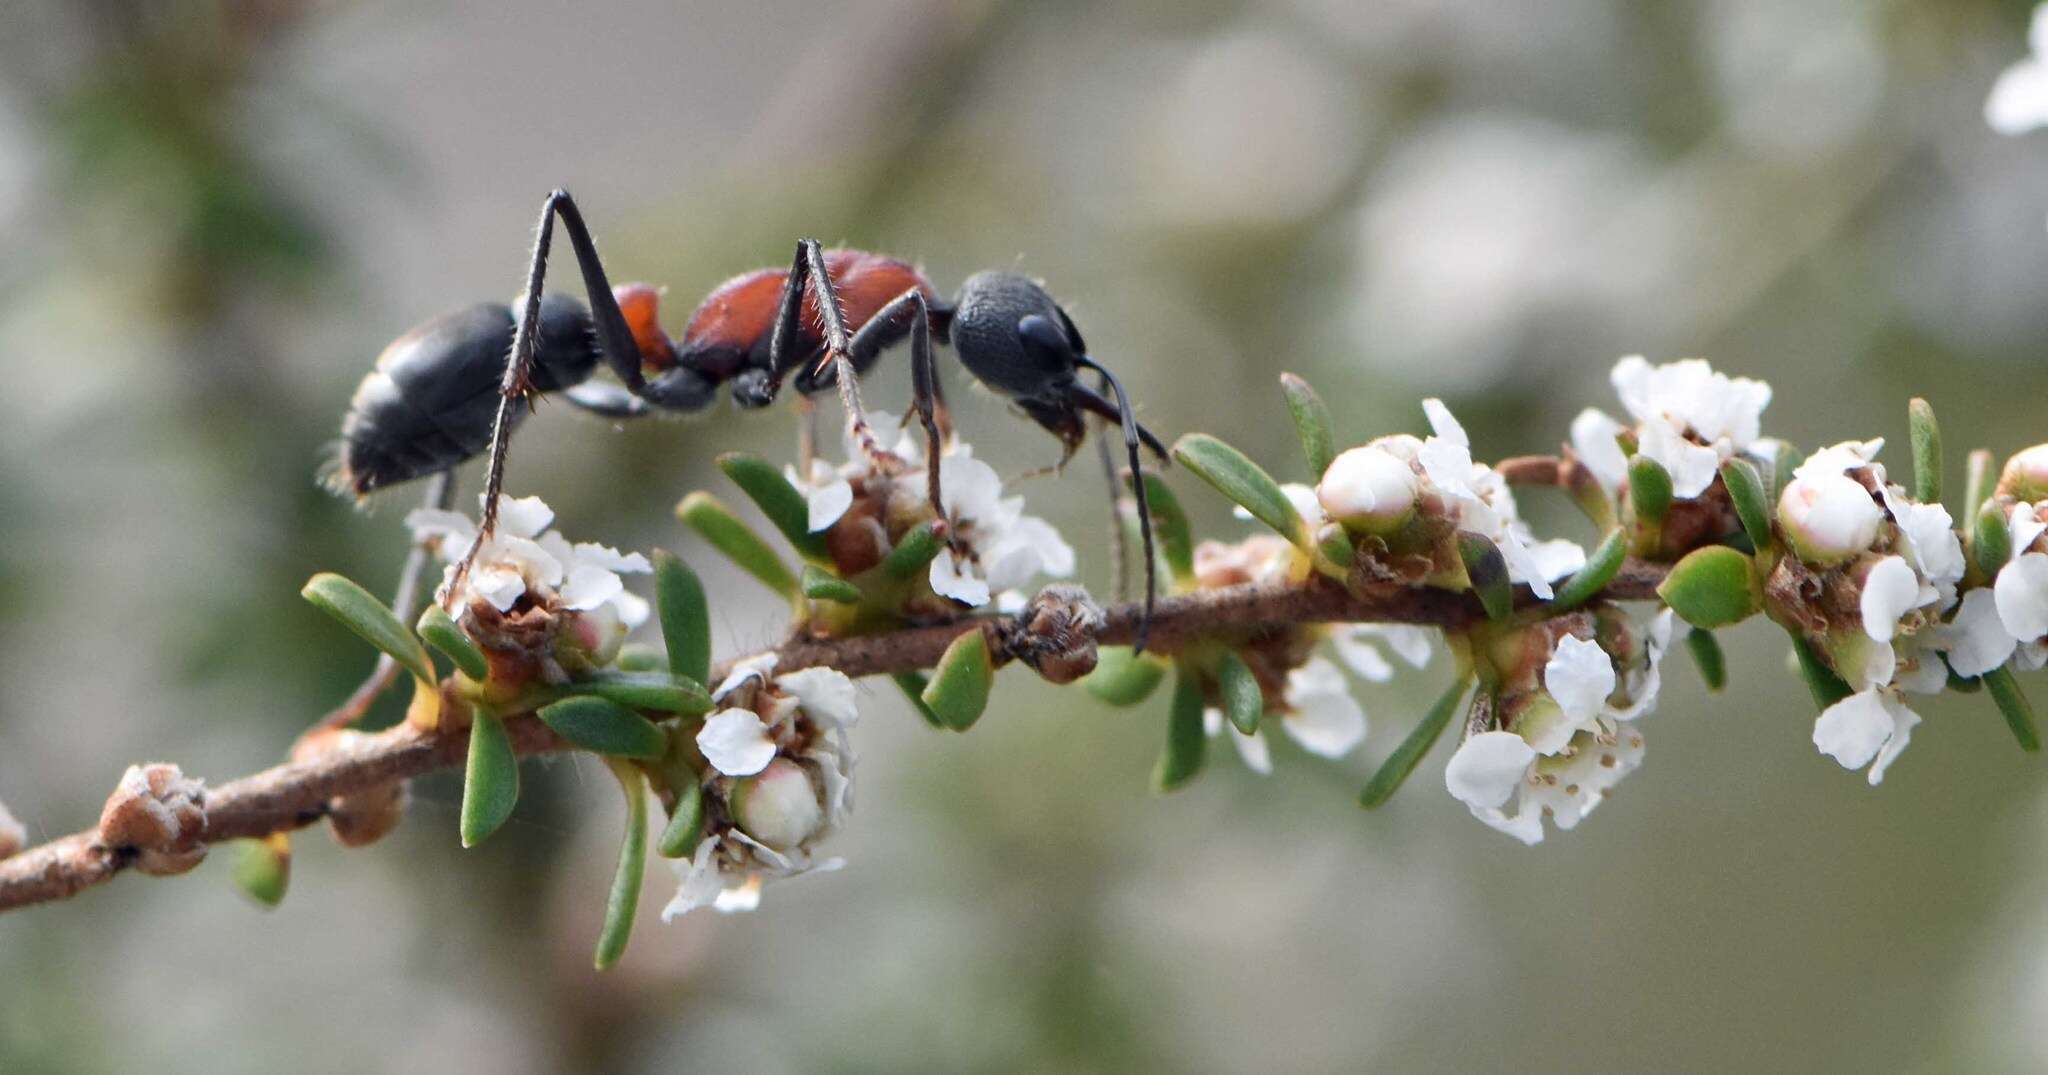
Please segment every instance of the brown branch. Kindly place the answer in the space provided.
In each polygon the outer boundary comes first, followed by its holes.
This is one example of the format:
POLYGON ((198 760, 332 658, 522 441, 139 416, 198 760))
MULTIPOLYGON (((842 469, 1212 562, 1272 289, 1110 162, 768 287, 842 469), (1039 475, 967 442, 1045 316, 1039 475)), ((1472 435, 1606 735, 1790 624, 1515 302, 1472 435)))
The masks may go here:
MULTIPOLYGON (((205 797, 205 844, 299 829, 325 817, 331 800, 463 763, 467 746, 466 728, 429 732, 401 724, 389 730, 344 740, 311 760, 282 764, 210 789, 205 797)), ((1329 622, 1403 623, 1455 629, 1479 622, 1484 613, 1471 595, 1431 589, 1396 588, 1362 597, 1320 578, 1292 587, 1243 586, 1172 596, 1158 602, 1150 634, 1155 649, 1170 652, 1191 638, 1221 632, 1329 622)), ((110 846, 97 831, 87 829, 0 860, 0 911, 63 899, 107 881, 136 862, 137 848, 110 846)), ((994 629, 1010 620, 979 618, 844 639, 792 638, 778 650, 780 669, 828 665, 855 678, 931 668, 951 641, 967 630, 994 629)), ((1665 570, 1662 565, 1630 561, 1602 595, 1613 600, 1650 599, 1665 570)), ((505 720, 515 753, 523 755, 561 751, 567 746, 529 712, 505 720)), ((1108 609, 1093 639, 1100 644, 1128 643, 1134 635, 1141 607, 1128 603, 1108 609)), ((1536 604, 1524 587, 1517 594, 1520 606, 1536 604)))

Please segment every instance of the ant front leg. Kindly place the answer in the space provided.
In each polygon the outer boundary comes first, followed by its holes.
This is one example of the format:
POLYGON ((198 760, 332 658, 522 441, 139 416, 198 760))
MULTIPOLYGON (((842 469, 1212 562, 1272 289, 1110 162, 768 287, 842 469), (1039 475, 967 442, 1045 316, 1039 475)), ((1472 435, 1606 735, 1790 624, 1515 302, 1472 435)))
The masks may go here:
POLYGON ((636 396, 645 390, 640 355, 629 326, 615 298, 583 218, 569 193, 559 188, 549 194, 542 207, 520 315, 500 389, 501 398, 494 425, 478 535, 444 585, 439 600, 451 603, 484 545, 494 536, 515 406, 528 396, 538 333, 539 313, 554 224, 558 219, 567 233, 585 285, 598 347, 607 364, 636 396))
MULTIPOLYGON (((1131 478, 1141 530, 1146 586, 1144 610, 1133 639, 1133 652, 1142 653, 1146 644, 1157 595, 1157 562, 1148 497, 1141 465, 1140 445, 1151 448, 1165 459, 1164 445, 1137 423, 1123 386, 1108 370, 1085 355, 1077 355, 1074 360, 1077 367, 1094 370, 1107 383, 1115 397, 1113 413, 1120 425, 1129 461, 1131 478)), ((1100 407, 1108 407, 1108 401, 1076 380, 1067 389, 1068 398, 1083 408, 1101 413, 1100 407)))
MULTIPOLYGON (((849 343, 849 362, 859 365, 909 335, 912 364, 913 404, 926 434, 927 491, 929 502, 936 516, 944 520, 939 465, 950 425, 932 353, 927 302, 920 288, 913 287, 891 301, 866 322, 849 343)), ((843 378, 848 371, 842 367, 834 372, 843 378)))

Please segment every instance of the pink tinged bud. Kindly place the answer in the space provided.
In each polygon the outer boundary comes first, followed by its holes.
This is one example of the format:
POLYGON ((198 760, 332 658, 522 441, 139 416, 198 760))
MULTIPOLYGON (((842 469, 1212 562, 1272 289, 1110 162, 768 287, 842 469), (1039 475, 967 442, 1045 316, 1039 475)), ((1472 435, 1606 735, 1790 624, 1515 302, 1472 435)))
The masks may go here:
POLYGON ((1347 450, 1334 459, 1314 491, 1326 515, 1353 528, 1384 535, 1403 524, 1412 515, 1419 490, 1418 478, 1410 465, 1390 452, 1373 444, 1347 450))
POLYGON ((764 845, 778 851, 788 851, 800 846, 822 827, 824 816, 818 793, 809 776, 800 765, 787 759, 777 759, 756 776, 743 779, 735 784, 730 799, 736 821, 747 834, 764 845))
POLYGON ((2005 465, 1997 489, 2000 494, 2012 496, 2021 501, 2032 502, 2048 499, 2048 443, 2028 448, 2014 455, 2005 465))
POLYGON ((1834 566, 1871 548, 1884 515, 1867 489, 1848 475, 1824 472, 1811 472, 1788 483, 1779 501, 1779 518, 1786 537, 1802 560, 1818 567, 1834 566))

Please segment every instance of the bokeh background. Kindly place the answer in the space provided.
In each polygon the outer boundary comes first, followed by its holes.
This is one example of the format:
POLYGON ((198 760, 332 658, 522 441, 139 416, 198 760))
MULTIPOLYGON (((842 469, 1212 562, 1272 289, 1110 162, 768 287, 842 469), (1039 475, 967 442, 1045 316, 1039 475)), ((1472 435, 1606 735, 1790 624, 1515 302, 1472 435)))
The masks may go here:
MULTIPOLYGON (((577 191, 617 278, 668 284, 672 322, 726 274, 781 261, 802 234, 913 256, 947 289, 978 267, 1013 267, 1046 278, 1165 435, 1211 430, 1302 478, 1273 377, 1289 368, 1321 386, 1347 439, 1420 428, 1419 396, 1445 396, 1489 457, 1553 446, 1619 354, 1702 355, 1778 387, 1766 428, 1806 443, 1903 431, 1906 398, 1925 393, 1944 417, 1955 482, 1966 446, 2009 451, 2048 438, 2048 138, 2001 139, 1979 117, 1994 75, 2024 53, 2025 4, 1982 0, 1162 2, 322 3, 170 4, 17 0, 0 13, 0 795, 40 838, 82 827, 126 762, 149 756, 219 780, 266 765, 368 667, 367 652, 294 595, 316 569, 389 587, 402 553, 403 494, 365 515, 315 489, 313 473, 353 385, 388 338, 439 310, 515 291, 541 196, 556 183, 577 191)), ((478 851, 457 850, 451 778, 421 780, 409 824, 378 848, 343 854, 317 829, 298 840, 292 896, 266 914, 232 891, 224 862, 0 919, 0 1071, 162 1071, 2038 1071, 2048 1062, 2048 778, 1981 698, 1942 699, 1879 791, 1813 751, 1810 707, 1774 632, 1757 623, 1728 635, 1737 684, 1717 697, 1676 657, 1644 767, 1591 822, 1532 851, 1478 825, 1440 787, 1440 751, 1388 808, 1364 815, 1354 793, 1448 675, 1442 666, 1365 694, 1373 730, 1361 755, 1329 765, 1284 746, 1269 780, 1220 753, 1195 787, 1164 799, 1145 789, 1164 718, 1012 679, 972 736, 934 735, 885 687, 869 686, 857 817, 844 872, 773 888, 758 915, 656 920, 672 881, 655 869, 624 967, 600 978, 587 965, 619 828, 616 792, 592 765, 533 762, 514 826, 478 851)), ((790 450, 788 412, 612 427, 553 405, 522 431, 510 484, 549 499, 572 534, 681 550, 709 576, 724 653, 776 638, 776 604, 680 532, 669 511, 723 449, 790 450)), ((1104 587, 1102 482, 1086 468, 1027 488, 1083 551, 1085 582, 1104 587)), ((1053 456, 1052 443, 989 396, 956 391, 966 428, 1014 473, 1053 456)), ((1208 534, 1241 533, 1213 495, 1170 475, 1208 534)), ((1540 492, 1524 509, 1564 534, 1591 536, 1540 492)), ((904 398, 900 364, 872 380, 872 401, 904 398)))

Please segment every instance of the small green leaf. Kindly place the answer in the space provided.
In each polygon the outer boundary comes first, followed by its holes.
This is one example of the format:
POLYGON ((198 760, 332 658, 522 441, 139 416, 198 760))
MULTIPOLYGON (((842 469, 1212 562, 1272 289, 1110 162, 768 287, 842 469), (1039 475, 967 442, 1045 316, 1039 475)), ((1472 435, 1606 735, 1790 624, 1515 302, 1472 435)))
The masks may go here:
POLYGON ((752 529, 709 493, 698 491, 688 495, 676 508, 680 520, 697 531, 707 542, 777 594, 794 599, 799 591, 796 579, 782 560, 752 529))
POLYGON ((1629 462, 1629 493, 1637 520, 1660 529, 1673 500, 1673 485, 1669 474, 1659 463, 1645 455, 1637 454, 1629 462))
POLYGON ((858 586, 812 564, 805 564, 802 570, 801 583, 802 591, 807 598, 845 604, 859 604, 864 595, 858 586))
POLYGON ((1692 551, 1677 563, 1657 589, 1657 594, 1682 620, 1695 627, 1712 629, 1740 622, 1760 609, 1762 596, 1751 558, 1728 546, 1709 546, 1692 551))
POLYGON ((933 727, 943 730, 947 727, 943 719, 924 702, 922 695, 928 685, 928 677, 919 672, 904 672, 891 675, 892 679, 903 693, 916 711, 933 727))
POLYGON ((625 763, 607 761, 627 802, 627 820, 617 868, 607 899, 605 915, 594 953, 594 968, 604 971, 615 965, 627 946, 636 915, 646 860, 647 792, 644 774, 636 767, 625 763))
POLYGON ((1184 510, 1168 485, 1157 475, 1146 473, 1143 478, 1156 541, 1170 576, 1176 583, 1185 585, 1193 580, 1193 566, 1191 528, 1184 510))
POLYGON ((480 708, 475 713, 470 735, 463 797, 460 812, 460 835, 463 848, 474 847, 498 829, 510 816, 519 796, 519 778, 517 760, 504 727, 496 716, 480 708))
POLYGON ((654 555, 656 603, 670 671, 703 684, 709 676, 711 651, 708 604, 703 586, 696 574, 678 556, 663 550, 656 550, 654 555))
POLYGON ((694 779, 675 789, 675 806, 665 827, 657 842, 657 851, 662 857, 677 859, 692 857, 701 839, 704 815, 702 787, 694 779))
POLYGON ((602 755, 647 760, 658 760, 667 750, 667 740, 662 731, 640 714, 602 697, 578 695, 540 708, 538 715, 543 722, 571 744, 602 755))
POLYGON ((992 683, 993 669, 985 635, 978 627, 960 634, 945 650, 930 681, 921 694, 921 699, 940 719, 945 726, 957 731, 965 731, 978 721, 986 707, 992 683))
POLYGON ((1268 473, 1235 448, 1208 434, 1194 433, 1183 436, 1172 449, 1175 458, 1225 496, 1290 541, 1303 545, 1308 539, 1303 521, 1284 493, 1268 473))
POLYGON ((1451 720, 1472 681, 1462 677, 1448 688, 1369 780, 1360 797, 1360 805, 1369 810, 1386 802, 1427 754, 1451 720))
POLYGON ((1778 440, 1776 452, 1770 457, 1768 471, 1760 470, 1760 475, 1767 479, 1766 503, 1775 505, 1786 486, 1790 483, 1797 468, 1804 462, 1805 453, 1789 442, 1778 440))
POLYGON ((419 639, 405 627, 385 604, 353 581, 337 574, 323 572, 312 577, 301 590, 304 598, 339 621, 353 632, 393 659, 422 683, 431 684, 437 681, 433 665, 419 639))
POLYGON ((1302 377, 1284 371, 1279 378, 1288 408, 1303 448, 1305 460, 1311 475, 1318 479, 1326 472, 1335 456, 1329 410, 1317 392, 1302 377))
POLYGON ((943 524, 936 520, 924 523, 906 534, 884 560, 882 569, 890 577, 898 580, 912 578, 925 568, 946 545, 942 534, 943 524))
POLYGON ((2002 666, 1984 674, 1981 679, 2003 716, 2020 747, 2028 752, 2039 751, 2040 743, 2031 707, 2009 667, 2002 666))
POLYGON ((1916 397, 1909 402, 1909 432, 1914 468, 1914 499, 1924 504, 1937 504, 1941 501, 1943 453, 1939 427, 1930 403, 1923 398, 1916 397))
POLYGON ((710 712, 714 705, 707 690, 695 680, 662 672, 629 672, 617 670, 601 670, 560 689, 562 697, 591 697, 608 701, 624 707, 694 715, 710 712))
POLYGON ((1150 654, 1136 655, 1129 646, 1104 646, 1099 648, 1096 668, 1080 681, 1090 694, 1109 705, 1121 707, 1136 705, 1150 696, 1164 678, 1168 665, 1166 661, 1150 654))
POLYGON ((1769 549, 1773 540, 1770 505, 1761 477, 1753 465, 1739 457, 1733 457, 1721 464, 1720 473, 1742 525, 1754 548, 1758 550, 1769 549))
POLYGON ((1971 549, 1973 561, 1986 579, 1995 577, 2010 559, 2012 550, 2010 528, 2006 514, 1995 501, 1986 500, 1976 516, 1975 539, 1971 549))
POLYGON ((265 908, 275 907, 281 903, 287 893, 290 871, 290 849, 287 833, 276 833, 267 837, 237 841, 237 854, 232 869, 232 881, 245 894, 265 908))
POLYGON ((1817 708, 1823 711, 1854 693, 1837 673, 1822 660, 1805 638, 1795 634, 1791 637, 1802 676, 1806 682, 1817 708))
POLYGON ((1240 733, 1250 735, 1256 732, 1265 707, 1264 696, 1257 679, 1242 659, 1234 651, 1225 651, 1217 668, 1221 700, 1224 714, 1240 733))
POLYGON ((1499 621, 1512 612, 1512 585, 1503 556, 1491 540, 1482 535, 1468 531, 1460 531, 1457 535, 1458 550, 1469 580, 1489 619, 1499 621))
POLYGON ((489 677, 489 663, 484 654, 438 603, 429 603, 417 622, 416 629, 419 636, 435 649, 451 660, 461 672, 472 680, 481 682, 489 677))
POLYGON ((1693 627, 1686 636, 1687 647, 1709 691, 1718 692, 1724 689, 1727 681, 1725 656, 1719 643, 1711 631, 1693 627))
POLYGON ((1347 572, 1356 563, 1356 550, 1353 537, 1339 524, 1327 523, 1321 528, 1316 536, 1317 547, 1322 557, 1330 563, 1347 572))
POLYGON ((1994 487, 1993 454, 1985 449, 1977 449, 1970 452, 1966 458, 1966 472, 1965 497, 1962 506, 1965 517, 1966 531, 1963 538, 1967 543, 1974 543, 1975 537, 1976 514, 1981 506, 1992 494, 1994 487))
POLYGON ((1152 783, 1155 791, 1166 792, 1182 787, 1198 774, 1204 762, 1207 738, 1203 718, 1204 702, 1199 682, 1192 670, 1177 665, 1175 686, 1169 713, 1166 746, 1155 766, 1152 783))
POLYGON ((807 498, 772 464, 756 456, 738 452, 729 452, 717 457, 717 465, 756 505, 770 522, 803 558, 816 562, 827 562, 829 557, 823 532, 812 532, 809 528, 809 510, 807 498))
POLYGON ((1578 608, 1597 595, 1609 585, 1618 574, 1626 558, 1628 543, 1625 535, 1617 528, 1606 536, 1578 572, 1557 587, 1549 609, 1555 612, 1563 612, 1578 608))
POLYGON ((657 672, 667 674, 670 670, 669 658, 665 651, 646 643, 634 642, 623 646, 615 663, 618 670, 626 672, 657 672))

